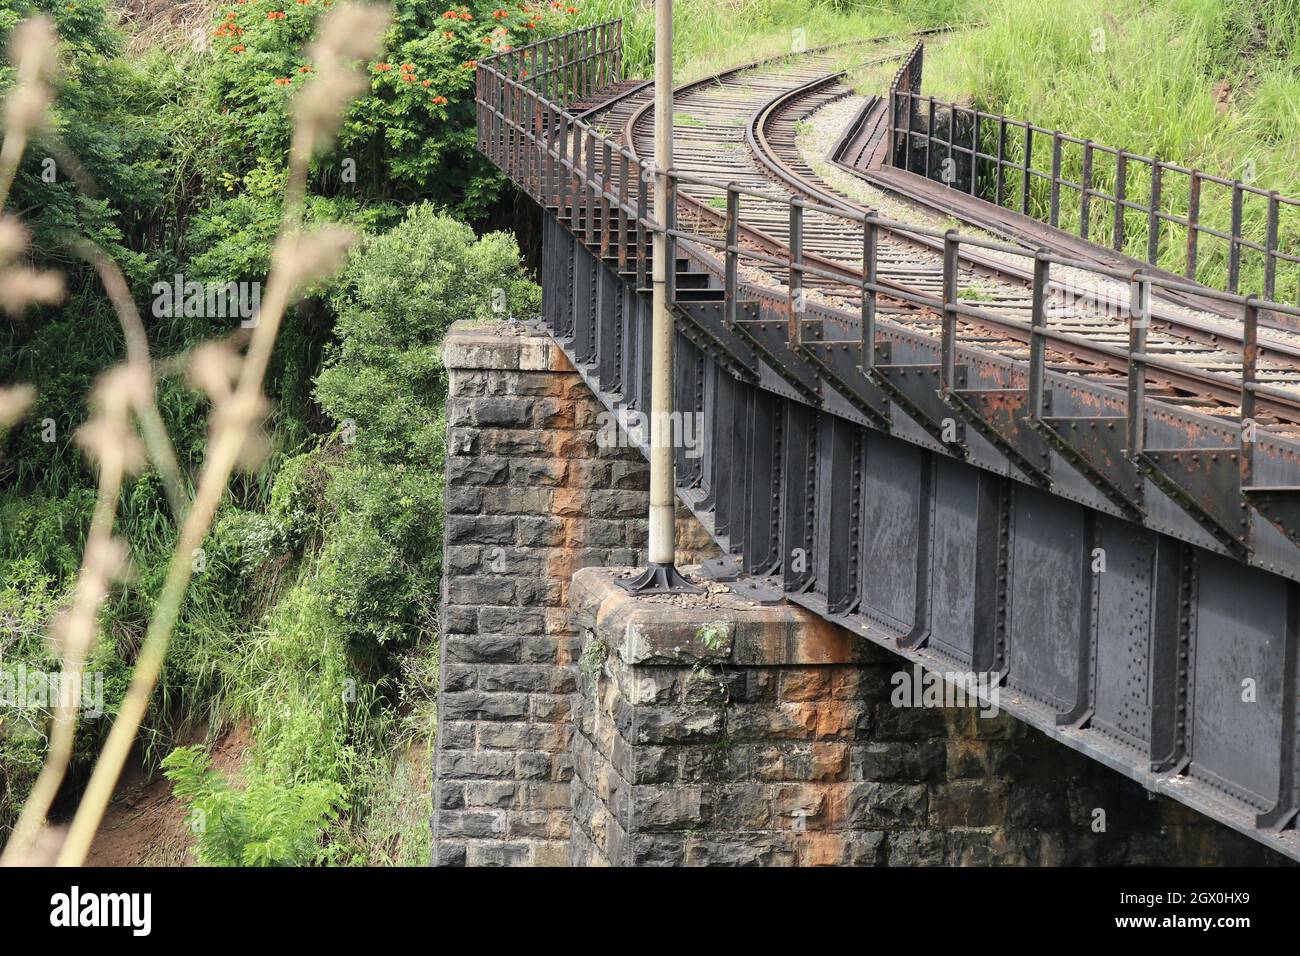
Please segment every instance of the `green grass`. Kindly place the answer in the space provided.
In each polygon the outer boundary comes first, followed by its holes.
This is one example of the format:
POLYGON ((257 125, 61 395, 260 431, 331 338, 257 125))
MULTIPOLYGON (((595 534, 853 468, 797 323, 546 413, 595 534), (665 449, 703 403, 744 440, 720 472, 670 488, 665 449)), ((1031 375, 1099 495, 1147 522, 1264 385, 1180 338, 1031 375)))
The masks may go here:
MULTIPOLYGON (((842 0, 674 0, 674 49, 675 75, 679 81, 688 81, 757 59, 793 52, 800 45, 809 48, 832 43, 908 31, 917 27, 940 25, 966 18, 971 0, 894 0, 888 3, 846 2, 842 0)), ((592 0, 582 6, 582 22, 593 23, 615 18, 624 19, 624 63, 630 76, 648 77, 652 74, 654 22, 652 5, 644 0, 592 0)))

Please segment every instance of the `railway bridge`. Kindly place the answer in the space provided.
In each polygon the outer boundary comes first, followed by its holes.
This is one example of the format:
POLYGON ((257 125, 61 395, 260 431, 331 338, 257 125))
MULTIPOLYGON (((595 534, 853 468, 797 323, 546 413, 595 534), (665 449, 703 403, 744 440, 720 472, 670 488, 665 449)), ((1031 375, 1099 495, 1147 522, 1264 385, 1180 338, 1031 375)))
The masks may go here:
POLYGON ((710 76, 676 89, 675 165, 658 178, 652 164, 653 88, 622 76, 621 26, 615 21, 510 51, 477 63, 479 148, 543 209, 543 327, 606 410, 630 419, 649 410, 652 241, 667 233, 669 298, 676 322, 675 402, 694 438, 676 449, 677 498, 707 530, 722 553, 703 572, 760 604, 800 607, 926 669, 977 673, 999 688, 1001 708, 1055 740, 1292 858, 1300 859, 1297 713, 1300 691, 1300 310, 1280 290, 1298 259, 1279 248, 1277 222, 1293 203, 1247 185, 932 99, 920 93, 924 36, 884 37, 799 52, 710 76), (1216 231, 1198 219, 1201 191, 1232 190, 1234 227, 1216 231), (1222 244, 1232 264, 1229 289, 1197 282, 1198 269, 1222 244), (1246 236, 1240 211, 1257 199, 1268 205, 1266 238, 1246 236), (1155 266, 1172 241, 1187 252, 1182 275, 1155 266), (1250 256, 1264 263, 1257 296, 1240 291, 1250 256), (656 178, 670 191, 668 222, 653 219, 656 178), (1062 156, 1081 150, 1084 175, 1067 181, 1062 156), (852 75, 880 76, 879 91, 855 91, 852 75), (1147 259, 1131 255, 1137 233, 1147 235, 1147 259))

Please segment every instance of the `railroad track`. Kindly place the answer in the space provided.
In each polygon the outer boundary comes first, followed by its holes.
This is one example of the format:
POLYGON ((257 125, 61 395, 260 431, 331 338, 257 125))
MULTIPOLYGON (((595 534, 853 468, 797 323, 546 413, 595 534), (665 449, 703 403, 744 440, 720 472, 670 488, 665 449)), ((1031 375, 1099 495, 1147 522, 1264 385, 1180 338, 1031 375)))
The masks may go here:
MULTIPOLYGON (((798 124, 830 103, 855 94, 846 79, 845 63, 871 67, 904 57, 907 38, 875 38, 739 67, 680 86, 675 92, 675 171, 685 175, 796 198, 859 215, 869 210, 820 177, 800 153, 798 124)), ((1177 362, 1182 370, 1148 369, 1147 395, 1151 398, 1233 420, 1240 412, 1241 325, 1230 318, 1156 300, 1145 351, 1177 362)), ((1098 384, 1123 387, 1128 361, 1127 289, 1120 283, 1094 275, 1052 283, 1047 304, 1047 328, 1071 336, 1069 343, 1053 342, 1048 348, 1048 369, 1098 384)), ((962 346, 988 351, 1021 363, 1029 360, 1031 269, 1010 260, 962 249, 957 282, 966 306, 982 314, 960 318, 957 331, 962 346)), ((877 256, 878 279, 883 287, 897 289, 901 298, 880 297, 880 321, 938 337, 941 318, 935 311, 910 304, 908 296, 940 297, 943 283, 942 242, 882 229, 877 256)), ((801 238, 804 260, 841 279, 809 274, 803 284, 809 296, 853 313, 858 311, 862 270, 860 225, 828 214, 806 215, 801 238)), ((1300 435, 1300 338, 1260 332, 1259 382, 1294 393, 1294 398, 1275 394, 1259 402, 1258 425, 1281 434, 1300 435)), ((653 155, 653 99, 648 83, 627 83, 580 113, 586 121, 617 137, 641 159, 653 155)), ((745 196, 740 233, 742 245, 769 255, 789 256, 788 203, 745 196)), ((724 236, 725 191, 686 179, 678 189, 679 218, 697 233, 724 236)), ((769 263, 754 266, 775 288, 786 286, 789 271, 769 263)))

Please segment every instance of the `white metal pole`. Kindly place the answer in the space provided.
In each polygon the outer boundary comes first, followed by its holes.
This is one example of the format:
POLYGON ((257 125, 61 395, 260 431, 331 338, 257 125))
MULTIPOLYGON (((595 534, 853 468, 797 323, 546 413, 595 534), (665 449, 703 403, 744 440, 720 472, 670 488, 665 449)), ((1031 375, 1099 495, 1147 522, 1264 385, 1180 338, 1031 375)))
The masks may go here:
POLYGON ((674 530, 674 463, 672 425, 673 397, 673 323, 667 299, 668 270, 675 265, 667 261, 669 244, 665 230, 670 218, 667 172, 672 166, 673 154, 672 0, 656 0, 655 69, 655 166, 654 217, 660 228, 653 236, 652 301, 652 363, 649 533, 648 538, 648 559, 651 564, 673 564, 675 551, 674 530))

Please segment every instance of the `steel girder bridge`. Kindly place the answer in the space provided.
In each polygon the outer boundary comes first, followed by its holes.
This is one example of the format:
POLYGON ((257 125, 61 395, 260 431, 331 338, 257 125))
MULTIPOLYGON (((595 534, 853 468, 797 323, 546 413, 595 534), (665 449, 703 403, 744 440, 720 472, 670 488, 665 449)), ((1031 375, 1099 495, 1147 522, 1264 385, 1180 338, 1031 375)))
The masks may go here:
POLYGON ((649 411, 652 236, 668 230, 669 296, 676 322, 675 407, 702 424, 702 454, 677 449, 677 492, 728 555, 710 570, 763 600, 789 599, 927 668, 996 676, 1002 707, 1053 738, 1299 860, 1297 719, 1300 691, 1300 349, 1292 335, 1300 308, 1236 292, 1197 284, 1197 241, 1208 235, 1266 255, 1271 293, 1279 267, 1297 261, 1278 248, 1275 210, 1266 242, 1222 232, 1162 207, 1159 182, 1182 169, 1155 159, 1147 206, 1125 191, 1124 174, 1104 193, 1100 177, 1070 184, 1061 174, 1062 133, 1029 128, 1014 150, 1027 126, 920 97, 917 38, 882 37, 754 63, 678 88, 678 158, 666 177, 671 221, 653 220, 652 89, 622 76, 621 23, 609 22, 503 53, 477 63, 478 147, 544 209, 543 324, 611 411, 649 411), (798 124, 849 95, 847 62, 873 69, 900 64, 888 89, 855 110, 822 165, 798 147, 798 124), (1187 227, 1190 279, 1122 255, 1126 214, 1152 225, 1151 263, 1169 223, 1187 227), (904 205, 977 227, 961 230, 887 217, 853 198, 845 179, 866 183, 904 205), (1118 238, 1110 248, 1089 242, 1089 209, 1110 201, 1118 238), (1069 187, 1084 206, 1080 236, 1055 228, 1069 187), (1034 133, 1051 139, 1051 173, 1032 164, 1034 133), (1045 223, 1032 218, 1030 198, 1039 180, 1050 199, 1045 223))

